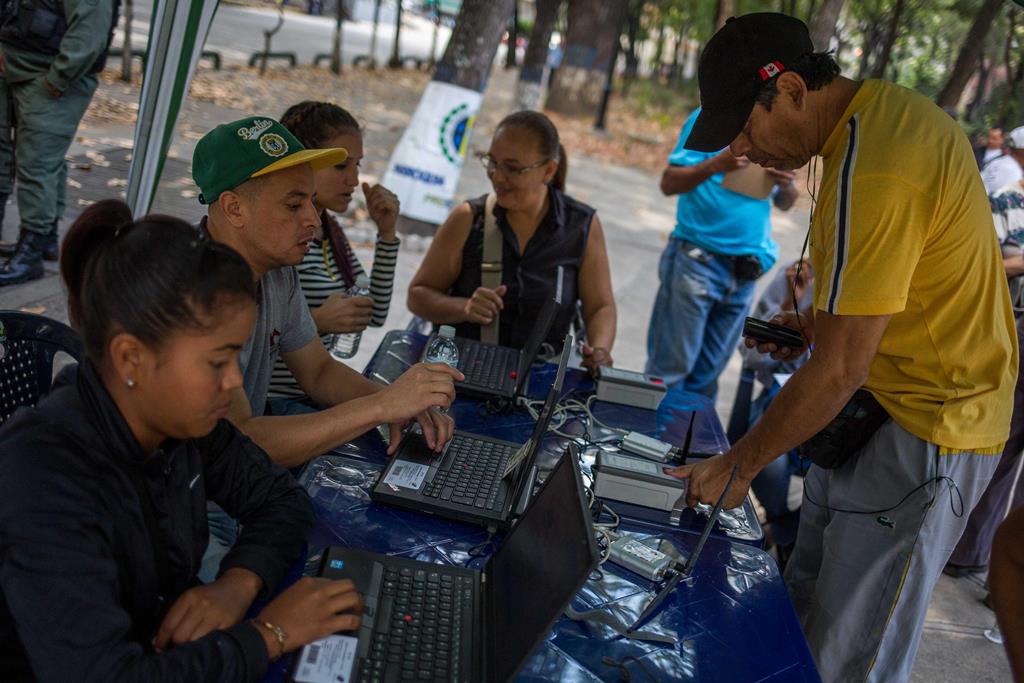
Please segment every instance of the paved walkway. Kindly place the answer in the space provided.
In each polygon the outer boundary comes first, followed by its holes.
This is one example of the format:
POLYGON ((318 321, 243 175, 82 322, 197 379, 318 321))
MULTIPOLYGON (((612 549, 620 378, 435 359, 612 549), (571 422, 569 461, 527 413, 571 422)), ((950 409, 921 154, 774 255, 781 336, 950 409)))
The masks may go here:
MULTIPOLYGON (((613 356, 622 368, 641 369, 645 358, 646 327, 657 286, 656 263, 674 221, 674 202, 660 195, 656 175, 570 155, 569 193, 597 208, 605 226, 619 317, 619 329, 613 356)), ((368 81, 366 75, 350 71, 339 81, 305 69, 294 75, 278 75, 270 82, 254 83, 248 73, 228 71, 219 76, 202 76, 206 88, 222 83, 238 92, 246 104, 276 116, 290 102, 328 92, 366 124, 364 174, 371 179, 382 174, 388 158, 414 108, 426 78, 405 75, 388 91, 389 76, 368 81)), ((994 615, 980 603, 985 591, 980 578, 953 580, 943 576, 930 607, 925 634, 913 681, 1009 681, 1009 670, 1002 648, 987 641, 982 633, 994 624, 994 615)), ((68 204, 65 228, 90 201, 119 194, 124 189, 133 130, 129 117, 109 117, 107 111, 130 111, 137 98, 137 89, 110 82, 102 84, 92 116, 88 116, 70 153, 68 204)), ((206 101, 187 101, 153 210, 196 221, 202 214, 189 175, 189 161, 196 139, 213 125, 255 112, 227 106, 223 97, 208 97, 206 101)), ((66 320, 64 295, 53 264, 48 264, 48 277, 30 284, 0 289, 0 308, 44 308, 47 315, 66 320)), ((495 70, 471 146, 485 150, 496 123, 509 109, 515 81, 513 73, 495 70)), ((394 301, 386 329, 404 326, 411 317, 405 308, 405 292, 427 242, 411 235, 404 240, 397 271, 394 301)), ((783 262, 796 258, 806 229, 807 211, 798 210, 773 217, 783 262)), ((738 354, 721 378, 718 408, 724 422, 728 419, 739 371, 738 354)), ((460 197, 474 197, 489 190, 487 179, 477 163, 468 163, 459 186, 460 197)), ((369 262, 372 234, 365 220, 356 220, 350 232, 360 257, 369 262)), ((385 331, 368 329, 353 365, 361 369, 385 331)), ((16 237, 16 207, 9 206, 3 229, 5 239, 16 237)))

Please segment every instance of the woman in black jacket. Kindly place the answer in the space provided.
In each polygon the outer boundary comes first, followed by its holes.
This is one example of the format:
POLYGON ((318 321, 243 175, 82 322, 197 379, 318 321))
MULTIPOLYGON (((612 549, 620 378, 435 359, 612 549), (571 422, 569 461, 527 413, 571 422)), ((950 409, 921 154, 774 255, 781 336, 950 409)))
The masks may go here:
POLYGON ((358 627, 361 603, 351 583, 304 578, 277 597, 251 621, 242 620, 256 598, 273 592, 300 555, 312 517, 310 501, 291 476, 225 420, 231 390, 242 383, 236 359, 256 320, 255 282, 245 261, 231 249, 205 241, 184 221, 152 216, 135 223, 123 202, 106 200, 87 209, 67 233, 61 256, 61 273, 67 287, 71 323, 82 334, 87 358, 62 372, 52 392, 34 408, 17 413, 0 431, 0 657, 3 680, 36 678, 47 681, 245 681, 261 679, 270 659, 334 632, 358 627), (222 563, 217 581, 203 585, 195 578, 207 543, 206 501, 213 500, 243 523, 241 537, 222 563))

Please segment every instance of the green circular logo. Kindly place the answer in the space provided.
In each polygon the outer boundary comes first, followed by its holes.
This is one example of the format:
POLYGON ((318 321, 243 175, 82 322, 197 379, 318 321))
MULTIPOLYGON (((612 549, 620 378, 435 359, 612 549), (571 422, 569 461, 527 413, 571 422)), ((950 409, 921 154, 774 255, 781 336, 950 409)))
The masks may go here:
POLYGON ((259 144, 264 153, 272 157, 282 157, 288 150, 288 144, 281 135, 274 133, 268 133, 260 137, 259 144))
POLYGON ((452 164, 459 165, 464 157, 470 133, 475 117, 468 113, 469 106, 464 103, 450 110, 443 120, 440 129, 440 146, 445 156, 452 164))

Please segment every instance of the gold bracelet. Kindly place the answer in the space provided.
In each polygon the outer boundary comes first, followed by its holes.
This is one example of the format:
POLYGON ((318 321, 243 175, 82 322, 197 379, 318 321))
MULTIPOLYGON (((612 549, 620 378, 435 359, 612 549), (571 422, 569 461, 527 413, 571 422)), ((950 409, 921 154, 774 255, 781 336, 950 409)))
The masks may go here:
POLYGON ((272 633, 280 645, 280 651, 277 657, 274 657, 275 660, 280 658, 285 653, 285 641, 288 637, 288 634, 281 628, 269 622, 256 619, 251 620, 255 625, 264 627, 272 633))

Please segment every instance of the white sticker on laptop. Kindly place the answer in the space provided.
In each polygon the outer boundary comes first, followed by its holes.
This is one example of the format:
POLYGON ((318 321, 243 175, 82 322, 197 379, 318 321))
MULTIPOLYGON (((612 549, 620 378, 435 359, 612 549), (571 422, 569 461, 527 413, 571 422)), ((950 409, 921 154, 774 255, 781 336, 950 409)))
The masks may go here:
POLYGON ((358 642, 357 638, 350 636, 332 635, 305 646, 301 652, 294 676, 295 683, 347 683, 351 680, 358 642))
POLYGON ((402 460, 396 460, 393 464, 384 480, 384 483, 395 487, 419 490, 429 470, 429 466, 423 464, 402 460))

